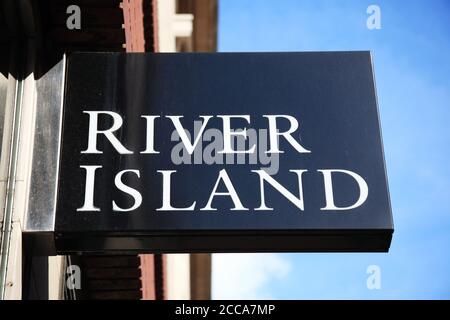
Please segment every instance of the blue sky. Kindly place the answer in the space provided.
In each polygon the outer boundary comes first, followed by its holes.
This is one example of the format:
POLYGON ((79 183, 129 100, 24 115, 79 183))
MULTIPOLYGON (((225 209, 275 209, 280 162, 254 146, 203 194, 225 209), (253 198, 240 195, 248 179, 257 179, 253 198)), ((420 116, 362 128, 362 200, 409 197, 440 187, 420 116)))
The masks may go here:
POLYGON ((334 299, 450 299, 450 54, 450 2, 445 0, 416 1, 284 0, 280 1, 260 0, 219 0, 219 51, 317 51, 340 50, 371 50, 373 54, 381 121, 395 227, 395 232, 390 252, 386 254, 310 254, 218 255, 213 258, 213 298, 334 299), (367 7, 373 3, 381 8, 381 30, 370 30, 366 27, 367 7), (381 269, 381 290, 368 290, 366 284, 368 265, 378 265, 381 269))

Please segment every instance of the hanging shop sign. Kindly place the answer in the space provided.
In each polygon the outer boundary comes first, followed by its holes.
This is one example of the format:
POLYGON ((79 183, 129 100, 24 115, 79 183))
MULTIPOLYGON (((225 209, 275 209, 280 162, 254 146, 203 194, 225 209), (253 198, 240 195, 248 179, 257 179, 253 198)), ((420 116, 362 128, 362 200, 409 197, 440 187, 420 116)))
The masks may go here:
POLYGON ((59 253, 91 251, 189 252, 340 251, 388 251, 393 230, 371 57, 369 52, 330 52, 323 53, 132 54, 118 53, 79 53, 69 56, 67 63, 56 203, 55 231, 56 249, 59 253))

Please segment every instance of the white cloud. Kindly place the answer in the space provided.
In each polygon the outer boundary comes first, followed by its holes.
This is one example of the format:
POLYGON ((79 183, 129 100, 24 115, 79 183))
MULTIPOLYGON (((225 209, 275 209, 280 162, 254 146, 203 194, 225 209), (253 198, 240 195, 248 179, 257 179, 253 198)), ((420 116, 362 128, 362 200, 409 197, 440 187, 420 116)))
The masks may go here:
POLYGON ((262 254, 214 254, 212 260, 212 299, 271 299, 270 289, 269 287, 272 282, 287 277, 291 269, 291 262, 280 254, 268 253, 262 254))

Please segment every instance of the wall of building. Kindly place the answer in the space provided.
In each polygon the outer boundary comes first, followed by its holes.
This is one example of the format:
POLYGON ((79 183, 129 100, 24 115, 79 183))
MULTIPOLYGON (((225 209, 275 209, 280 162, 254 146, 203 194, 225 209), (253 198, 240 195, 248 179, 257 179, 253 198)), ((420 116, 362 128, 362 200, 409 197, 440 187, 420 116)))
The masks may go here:
POLYGON ((36 105, 36 85, 62 58, 63 54, 76 51, 169 52, 198 50, 205 51, 215 51, 217 22, 217 1, 186 0, 182 5, 174 0, 32 0, 21 1, 1 0, 2 8, 10 8, 18 18, 7 21, 5 12, 0 9, 0 44, 9 43, 11 38, 21 43, 21 49, 14 54, 20 59, 21 78, 17 77, 18 73, 7 74, 4 61, 10 57, 9 46, 1 45, 0 56, 1 63, 0 74, 0 131, 1 135, 0 176, 0 219, 3 234, 7 234, 8 242, 6 257, 6 276, 3 291, 6 299, 37 298, 48 299, 79 298, 94 299, 115 298, 142 299, 208 299, 210 295, 210 255, 154 255, 150 254, 110 256, 83 255, 78 257, 49 257, 35 256, 33 250, 34 242, 22 242, 24 222, 28 207, 30 175, 33 159, 33 140, 36 110, 41 106, 36 105), (82 273, 82 290, 68 290, 66 283, 67 271, 70 264, 79 265, 82 273), (66 24, 68 16, 67 7, 76 4, 81 10, 81 30, 69 30, 66 24), (15 136, 19 142, 17 152, 17 169, 11 177, 12 142, 15 136), (12 211, 10 228, 5 229, 5 213, 8 206, 12 211), (19 126, 14 127, 14 117, 17 113, 16 102, 20 99, 19 126), (8 201, 8 191, 15 192, 8 201), (26 51, 26 55, 16 53, 26 51))

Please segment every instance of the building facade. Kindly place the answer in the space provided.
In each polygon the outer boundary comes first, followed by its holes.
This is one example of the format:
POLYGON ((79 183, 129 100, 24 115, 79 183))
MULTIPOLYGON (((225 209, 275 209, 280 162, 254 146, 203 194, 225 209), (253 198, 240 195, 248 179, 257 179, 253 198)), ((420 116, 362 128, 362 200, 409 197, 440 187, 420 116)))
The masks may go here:
POLYGON ((58 93, 57 88, 45 88, 43 81, 65 57, 73 52, 140 52, 215 51, 217 46, 217 0, 212 0, 51 0, 0 0, 0 138, 0 204, 1 240, 0 299, 210 299, 211 259, 209 254, 116 254, 106 253, 48 257, 39 253, 37 240, 24 235, 27 212, 35 196, 30 189, 31 167, 39 161, 50 166, 54 164, 49 154, 51 150, 36 150, 37 132, 47 138, 51 137, 51 128, 36 127, 36 119, 45 115, 46 101, 52 92, 58 93))

